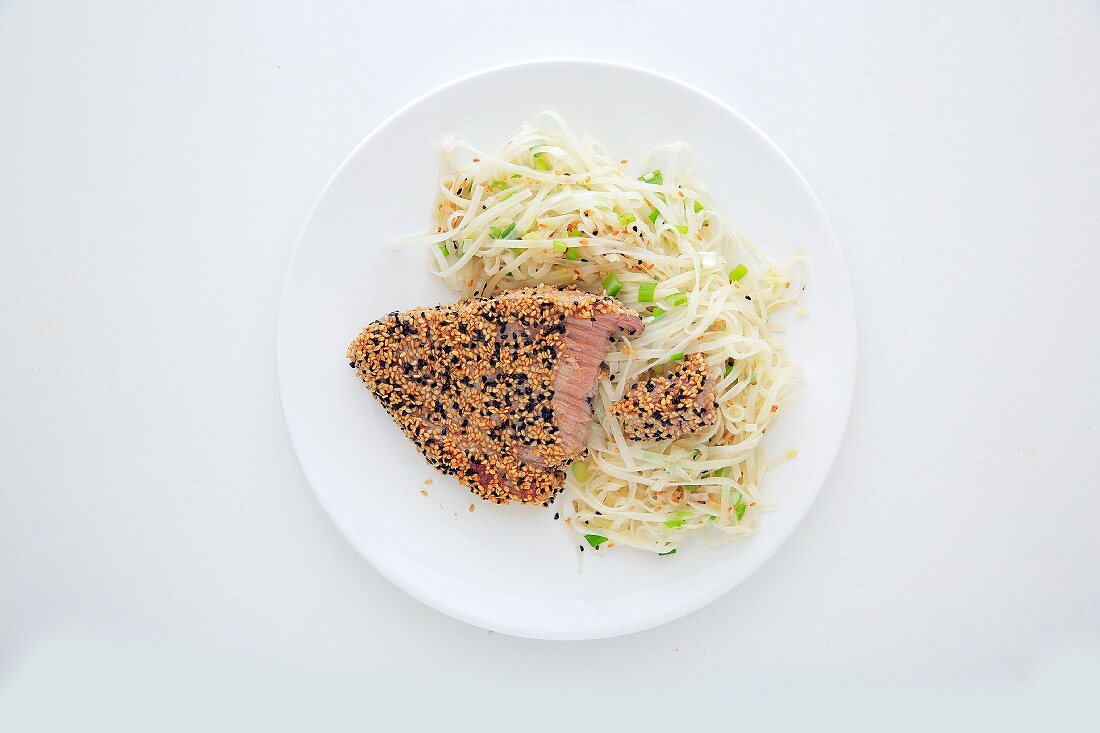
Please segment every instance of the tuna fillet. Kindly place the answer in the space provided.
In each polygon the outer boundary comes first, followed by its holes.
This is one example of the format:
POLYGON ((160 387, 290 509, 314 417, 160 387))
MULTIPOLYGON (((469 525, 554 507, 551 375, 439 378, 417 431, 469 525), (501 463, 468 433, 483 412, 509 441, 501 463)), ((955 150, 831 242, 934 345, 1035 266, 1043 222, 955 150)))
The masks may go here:
POLYGON ((701 353, 694 353, 687 356, 677 369, 669 373, 640 380, 628 389, 621 400, 612 405, 608 412, 619 418, 625 438, 638 441, 652 441, 673 439, 709 426, 715 422, 717 406, 716 393, 716 381, 701 353))
POLYGON ((543 287, 513 291, 501 296, 391 313, 367 326, 349 346, 348 359, 364 383, 431 464, 492 502, 549 503, 564 486, 564 467, 584 450, 587 442, 597 375, 612 338, 620 333, 633 334, 643 329, 638 315, 613 298, 543 287))

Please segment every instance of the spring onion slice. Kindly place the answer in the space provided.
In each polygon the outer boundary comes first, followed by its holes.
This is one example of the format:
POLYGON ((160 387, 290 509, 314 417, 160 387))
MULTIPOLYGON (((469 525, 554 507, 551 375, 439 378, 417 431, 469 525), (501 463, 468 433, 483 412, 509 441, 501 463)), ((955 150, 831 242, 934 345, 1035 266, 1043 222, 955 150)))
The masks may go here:
POLYGON ((688 298, 687 294, 681 291, 677 291, 677 292, 670 294, 666 299, 669 304, 675 307, 682 306, 688 302, 688 298))
POLYGON ((617 295, 622 288, 623 284, 616 273, 610 273, 602 282, 602 286, 604 290, 608 295, 613 296, 617 295))
POLYGON ((638 290, 638 302, 653 302, 657 283, 651 282, 640 283, 638 290))

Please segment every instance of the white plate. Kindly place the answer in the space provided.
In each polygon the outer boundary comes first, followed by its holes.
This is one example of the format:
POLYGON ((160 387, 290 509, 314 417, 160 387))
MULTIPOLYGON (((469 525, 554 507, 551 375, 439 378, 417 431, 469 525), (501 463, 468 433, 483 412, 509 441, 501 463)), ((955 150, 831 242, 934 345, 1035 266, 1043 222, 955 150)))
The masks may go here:
POLYGON ((287 275, 278 328, 277 362, 285 417, 300 463, 325 509, 356 549, 381 573, 416 598, 453 617, 498 632, 549 639, 596 638, 628 633, 673 620, 723 595, 757 569, 793 531, 824 482, 846 429, 855 373, 855 325, 849 282, 839 245, 816 198, 790 161, 762 132, 721 101, 682 82, 639 68, 599 61, 553 60, 504 66, 459 79, 416 100, 381 124, 344 161, 319 197, 303 229, 287 275), (710 184, 718 208, 751 239, 778 258, 802 248, 809 262, 808 318, 792 320, 787 342, 794 358, 805 364, 805 383, 797 399, 767 439, 774 454, 797 446, 799 456, 766 477, 765 496, 782 504, 751 538, 713 550, 696 541, 668 558, 623 548, 604 553, 579 552, 577 538, 552 519, 554 508, 491 505, 432 470, 358 380, 344 359, 345 347, 363 325, 388 311, 455 300, 455 296, 428 276, 424 251, 391 251, 386 243, 427 226, 438 172, 435 144, 445 133, 455 133, 484 148, 495 149, 528 119, 546 107, 560 111, 575 130, 590 133, 614 154, 640 161, 651 147, 681 139, 693 144, 699 177, 710 184))

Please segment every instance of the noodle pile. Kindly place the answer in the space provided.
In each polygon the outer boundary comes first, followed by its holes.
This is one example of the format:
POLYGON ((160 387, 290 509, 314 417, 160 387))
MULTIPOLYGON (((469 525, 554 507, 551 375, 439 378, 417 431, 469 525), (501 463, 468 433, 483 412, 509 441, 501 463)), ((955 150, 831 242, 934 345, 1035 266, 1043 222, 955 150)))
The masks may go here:
POLYGON ((683 142, 653 152, 642 178, 625 173, 630 162, 611 157, 599 144, 574 134, 557 113, 543 112, 492 156, 450 137, 440 144, 442 171, 433 222, 435 233, 408 241, 431 245, 430 269, 464 297, 489 297, 501 291, 545 283, 611 294, 642 315, 645 332, 629 340, 617 336, 606 359, 610 372, 600 377, 587 456, 572 465, 562 505, 568 523, 595 548, 624 544, 668 555, 687 537, 699 533, 712 545, 753 533, 764 508, 759 488, 769 465, 760 443, 797 388, 800 372, 785 356, 769 318, 777 311, 793 304, 804 287, 805 269, 801 254, 779 266, 723 222, 703 185, 693 177, 691 149, 683 142), (605 411, 641 375, 674 367, 677 359, 701 351, 717 378, 718 418, 713 426, 675 440, 635 442, 624 439, 618 420, 605 411))

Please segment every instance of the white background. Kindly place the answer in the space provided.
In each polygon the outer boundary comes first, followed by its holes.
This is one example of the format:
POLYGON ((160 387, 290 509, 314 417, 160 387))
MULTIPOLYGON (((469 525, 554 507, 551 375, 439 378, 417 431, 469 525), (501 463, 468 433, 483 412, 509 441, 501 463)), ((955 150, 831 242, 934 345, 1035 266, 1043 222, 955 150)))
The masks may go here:
MULTIPOLYGON (((145 708, 150 721, 240 701, 266 711, 271 722, 451 718, 451 704, 486 713, 521 700, 537 721, 557 713, 582 726, 581 702, 690 722, 728 722, 753 713, 797 714, 771 698, 797 694, 983 696, 1002 712, 1046 685, 1072 697, 1082 674, 1100 675, 1100 392, 1096 290, 1100 270, 1100 7, 1096 2, 878 4, 588 2, 544 3, 95 3, 0 3, 0 702, 0 709, 47 729, 67 699, 88 723, 145 708), (594 56, 639 63, 693 82, 728 102, 764 129, 798 165, 829 214, 848 259, 859 319, 860 367, 850 427, 832 475, 800 530, 764 568, 723 600, 663 628, 611 640, 565 644, 511 638, 463 625, 426 608, 387 583, 353 552, 322 513, 296 463, 281 418, 273 360, 275 321, 283 276, 299 226, 334 167, 372 127, 408 100, 453 77, 501 62, 553 55, 594 56)), ((608 114, 653 114, 642 105, 608 114)), ((928 710, 911 704, 904 721, 928 710)))

